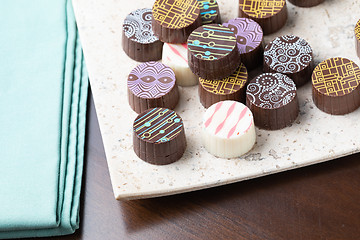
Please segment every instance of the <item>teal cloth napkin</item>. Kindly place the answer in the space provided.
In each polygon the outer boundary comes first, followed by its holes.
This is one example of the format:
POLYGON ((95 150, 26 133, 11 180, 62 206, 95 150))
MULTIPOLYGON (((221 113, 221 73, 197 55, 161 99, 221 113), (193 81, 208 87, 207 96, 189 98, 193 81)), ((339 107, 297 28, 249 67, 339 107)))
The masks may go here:
POLYGON ((88 79, 70 0, 1 0, 0 5, 0 239, 11 238, 63 235, 73 233, 79 224, 79 202, 83 163, 86 108, 88 79))

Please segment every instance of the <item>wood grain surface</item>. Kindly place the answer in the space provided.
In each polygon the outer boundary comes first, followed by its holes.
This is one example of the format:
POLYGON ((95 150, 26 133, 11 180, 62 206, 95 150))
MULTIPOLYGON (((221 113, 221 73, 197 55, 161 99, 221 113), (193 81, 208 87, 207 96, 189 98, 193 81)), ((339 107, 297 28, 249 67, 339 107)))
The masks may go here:
POLYGON ((87 127, 86 161, 81 203, 81 227, 74 235, 44 239, 74 240, 143 239, 149 240, 170 239, 264 239, 270 240, 289 239, 360 239, 360 154, 353 155, 312 166, 273 175, 224 186, 185 194, 144 200, 118 201, 114 199, 108 170, 93 101, 90 94, 89 101, 87 127))

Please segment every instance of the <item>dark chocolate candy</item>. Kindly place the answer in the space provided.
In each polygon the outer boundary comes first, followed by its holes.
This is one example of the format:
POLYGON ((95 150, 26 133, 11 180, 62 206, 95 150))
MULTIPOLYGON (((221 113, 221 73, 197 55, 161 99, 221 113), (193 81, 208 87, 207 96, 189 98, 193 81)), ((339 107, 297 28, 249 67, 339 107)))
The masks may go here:
POLYGON ((312 54, 312 50, 309 44, 303 39, 296 36, 290 35, 284 35, 276 38, 265 47, 264 54, 264 62, 263 66, 264 72, 271 72, 275 73, 278 72, 286 75, 292 79, 295 83, 297 87, 303 86, 306 82, 310 81, 312 72, 314 67, 314 63, 312 54))
POLYGON ((153 14, 152 25, 154 33, 161 41, 169 43, 185 43, 190 33, 202 24, 199 5, 197 0, 189 0, 185 1, 181 0, 156 0, 153 6, 152 10, 153 14))
POLYGON ((182 119, 177 113, 169 109, 163 108, 153 108, 141 113, 135 120, 133 126, 133 144, 134 150, 138 157, 143 160, 152 164, 161 165, 172 163, 180 159, 185 151, 186 145, 185 131, 182 119))
POLYGON ((349 113, 360 107, 360 69, 354 62, 348 59, 339 57, 337 58, 331 58, 324 61, 315 67, 312 76, 312 95, 315 105, 321 110, 327 113, 335 115, 341 115, 349 113))
POLYGON ((218 4, 216 0, 197 0, 199 4, 201 17, 202 20, 202 24, 207 24, 216 23, 220 24, 221 22, 220 12, 218 4))
POLYGON ((357 54, 360 59, 360 20, 359 20, 356 25, 355 30, 355 41, 357 54))
POLYGON ((122 42, 122 46, 125 53, 131 58, 137 61, 143 62, 160 60, 162 55, 162 48, 163 44, 154 34, 151 26, 152 16, 151 9, 142 8, 144 9, 138 9, 130 13, 125 19, 123 25, 122 42))
POLYGON ((202 78, 215 80, 224 78, 232 74, 236 70, 240 63, 240 55, 237 47, 235 34, 228 28, 218 24, 210 24, 208 25, 203 25, 192 32, 188 39, 188 64, 193 73, 202 78))
POLYGON ((199 93, 200 101, 205 108, 209 107, 215 103, 226 100, 232 100, 239 101, 245 103, 246 83, 248 79, 248 73, 246 67, 241 63, 237 70, 232 74, 230 76, 220 80, 210 80, 199 78, 199 85, 198 89, 199 93))
POLYGON ((246 101, 247 105, 253 113, 255 125, 263 129, 274 130, 281 129, 289 125, 296 120, 299 112, 299 106, 297 96, 295 83, 287 76, 279 73, 265 73, 256 77, 249 82, 246 92, 246 101))
POLYGON ((287 13, 286 0, 239 0, 239 16, 241 17, 250 18, 257 22, 262 28, 265 35, 273 33, 277 31, 285 25, 287 18, 287 13))
POLYGON ((290 0, 288 1, 295 5, 299 7, 312 7, 320 4, 325 1, 323 0, 290 0))
POLYGON ((234 32, 237 40, 237 46, 240 53, 241 61, 245 65, 248 70, 251 70, 261 65, 263 61, 263 50, 264 44, 263 37, 263 33, 262 29, 258 23, 251 19, 247 18, 236 18, 232 19, 225 23, 222 24, 234 32))
POLYGON ((150 108, 159 107, 163 107, 173 109, 177 105, 179 98, 178 88, 175 82, 176 81, 174 72, 170 67, 158 62, 145 62, 134 68, 130 73, 127 80, 129 104, 135 112, 140 113, 150 108))

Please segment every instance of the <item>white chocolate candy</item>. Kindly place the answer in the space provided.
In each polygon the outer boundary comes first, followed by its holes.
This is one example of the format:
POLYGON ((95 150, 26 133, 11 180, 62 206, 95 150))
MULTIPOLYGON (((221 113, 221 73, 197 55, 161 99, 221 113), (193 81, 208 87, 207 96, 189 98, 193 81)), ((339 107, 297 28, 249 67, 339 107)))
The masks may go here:
POLYGON ((213 154, 215 156, 225 158, 234 158, 243 155, 251 150, 256 140, 256 136, 252 112, 242 103, 234 101, 221 101, 210 106, 205 113, 203 121, 203 144, 209 153, 213 154))
POLYGON ((188 65, 187 50, 187 43, 181 44, 174 44, 164 43, 163 47, 162 58, 162 63, 172 68, 175 73, 176 77, 176 83, 180 86, 192 86, 198 84, 198 77, 194 74, 193 74, 188 65))

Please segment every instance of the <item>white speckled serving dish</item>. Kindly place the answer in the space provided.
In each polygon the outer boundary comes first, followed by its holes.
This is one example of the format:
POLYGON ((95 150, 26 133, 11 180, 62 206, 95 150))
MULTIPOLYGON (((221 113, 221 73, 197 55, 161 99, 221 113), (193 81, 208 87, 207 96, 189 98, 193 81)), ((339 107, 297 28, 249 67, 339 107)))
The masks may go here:
MULTIPOLYGON (((128 74, 138 63, 127 57, 121 46, 122 24, 126 15, 135 9, 152 6, 153 1, 147 0, 72 0, 89 73, 91 86, 103 140, 115 197, 121 199, 147 198, 191 191, 245 180, 317 163, 360 152, 360 109, 343 116, 333 116, 323 113, 314 106, 311 95, 311 84, 309 83, 298 90, 300 106, 300 114, 297 120, 291 127, 276 131, 257 130, 257 143, 251 152, 243 157, 229 160, 212 157, 202 146, 199 135, 202 117, 205 110, 198 100, 197 87, 180 88, 181 98, 176 110, 184 120, 188 147, 180 161, 166 166, 154 166, 144 162, 135 155, 132 148, 132 124, 137 115, 128 105, 126 83, 128 74)), ((307 40, 313 49, 316 63, 331 57, 346 57, 360 64, 355 52, 354 27, 360 16, 357 10, 360 5, 360 0, 325 0, 325 3, 313 8, 298 8, 288 3, 289 18, 285 27, 276 33, 265 37, 266 44, 278 35, 295 34, 307 40)), ((237 0, 218 0, 223 22, 237 16, 237 0)))

